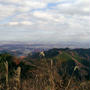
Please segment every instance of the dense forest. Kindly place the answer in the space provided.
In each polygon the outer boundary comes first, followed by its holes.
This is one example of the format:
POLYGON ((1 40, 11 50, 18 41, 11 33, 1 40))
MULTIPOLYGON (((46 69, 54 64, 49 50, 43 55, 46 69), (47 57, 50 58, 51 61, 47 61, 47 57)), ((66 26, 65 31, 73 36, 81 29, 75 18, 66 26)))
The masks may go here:
POLYGON ((0 54, 0 90, 90 90, 90 67, 89 69, 90 63, 90 49, 71 49, 67 48, 63 49, 59 49, 53 48, 55 49, 50 49, 50 50, 37 53, 31 53, 26 56, 28 57, 20 57, 14 56, 8 53, 6 53, 0 54))

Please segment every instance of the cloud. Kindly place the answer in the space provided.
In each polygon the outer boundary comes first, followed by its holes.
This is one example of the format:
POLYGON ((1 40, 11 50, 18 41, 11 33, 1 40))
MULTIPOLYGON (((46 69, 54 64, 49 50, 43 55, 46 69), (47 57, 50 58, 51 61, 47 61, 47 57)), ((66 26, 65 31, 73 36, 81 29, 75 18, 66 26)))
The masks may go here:
POLYGON ((90 1, 88 0, 77 0, 73 3, 67 3, 59 4, 57 7, 58 11, 60 11, 62 13, 72 15, 78 15, 76 14, 81 15, 90 15, 90 4, 89 6, 90 1))
POLYGON ((27 2, 31 2, 31 1, 36 2, 40 2, 43 3, 41 2, 47 3, 51 3, 49 2, 53 3, 61 1, 66 1, 64 0, 41 0, 43 1, 39 0, 0 0, 1 2, 8 3, 18 3, 27 2))
POLYGON ((20 22, 10 22, 7 24, 11 26, 24 25, 32 25, 33 23, 29 21, 24 21, 20 22))
POLYGON ((21 24, 26 25, 32 25, 33 23, 29 21, 24 21, 22 22, 21 23, 21 24))
POLYGON ((82 43, 82 42, 84 43, 88 42, 89 44, 90 37, 89 39, 90 30, 89 32, 90 26, 90 4, 89 6, 90 1, 88 0, 41 0, 43 1, 39 0, 0 0, 0 32, 1 30, 0 37, 1 38, 0 40, 15 40, 22 41, 20 40, 36 42, 49 43, 71 42, 77 42, 75 41, 82 43), (6 35, 7 37, 7 38, 5 37, 6 35))
POLYGON ((39 12, 37 11, 33 13, 34 16, 39 18, 48 19, 53 19, 53 16, 48 13, 44 12, 39 12))
POLYGON ((12 5, 16 6, 14 5, 18 6, 15 8, 22 7, 22 9, 27 8, 33 9, 38 8, 42 8, 46 7, 46 3, 44 2, 39 1, 35 0, 0 0, 2 4, 12 5))
POLYGON ((10 5, 10 6, 0 4, 0 20, 2 20, 15 13, 15 9, 14 6, 10 5))
POLYGON ((20 23, 16 22, 11 22, 7 24, 11 25, 18 25, 20 23))

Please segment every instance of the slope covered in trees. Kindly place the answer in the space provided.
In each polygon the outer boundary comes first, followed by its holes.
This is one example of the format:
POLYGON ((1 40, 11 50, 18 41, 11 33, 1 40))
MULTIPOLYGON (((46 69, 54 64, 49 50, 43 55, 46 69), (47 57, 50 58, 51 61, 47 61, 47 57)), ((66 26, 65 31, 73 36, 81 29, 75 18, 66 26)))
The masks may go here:
POLYGON ((65 49, 53 49, 46 51, 42 53, 35 53, 32 55, 30 54, 26 57, 22 59, 8 54, 0 54, 0 90, 89 90, 90 88, 90 70, 89 65, 90 67, 90 49, 76 49, 72 50, 67 48, 65 49), (8 66, 8 70, 7 68, 8 66))

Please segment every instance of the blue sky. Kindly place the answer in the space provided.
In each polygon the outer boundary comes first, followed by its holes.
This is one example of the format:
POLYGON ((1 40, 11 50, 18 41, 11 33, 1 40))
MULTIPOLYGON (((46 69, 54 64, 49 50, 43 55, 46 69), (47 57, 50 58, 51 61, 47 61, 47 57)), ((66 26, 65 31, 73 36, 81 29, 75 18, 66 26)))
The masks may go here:
POLYGON ((0 0, 0 42, 18 41, 22 42, 39 43, 46 43, 55 44, 65 42, 71 42, 69 43, 77 42, 85 44, 85 43, 89 45, 90 43, 90 25, 90 4, 89 6, 90 0, 0 0))

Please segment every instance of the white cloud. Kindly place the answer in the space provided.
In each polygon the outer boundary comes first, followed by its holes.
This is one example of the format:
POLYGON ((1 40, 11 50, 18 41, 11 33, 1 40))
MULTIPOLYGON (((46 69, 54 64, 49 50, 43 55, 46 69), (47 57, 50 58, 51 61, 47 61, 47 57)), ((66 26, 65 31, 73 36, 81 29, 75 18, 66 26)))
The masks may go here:
POLYGON ((67 3, 59 4, 56 9, 59 9, 57 10, 61 12, 61 13, 75 15, 75 14, 82 15, 90 15, 90 4, 89 6, 90 1, 88 0, 77 0, 73 3, 67 3))
POLYGON ((18 12, 22 12, 20 13, 25 12, 27 12, 32 9, 29 7, 28 7, 24 6, 26 7, 20 6, 17 8, 16 8, 18 12))
POLYGON ((36 11, 32 14, 39 19, 42 19, 44 23, 46 19, 47 22, 60 23, 64 23, 66 19, 65 18, 62 14, 57 14, 51 13, 47 11, 47 12, 40 11, 36 11))
MULTIPOLYGON (((0 0, 1 2, 6 3, 10 5, 10 4, 13 5, 11 4, 16 5, 18 5, 17 8, 20 7, 23 9, 26 8, 34 9, 37 8, 45 8, 47 3, 35 0, 0 0)), ((22 11, 22 10, 21 9, 21 11, 22 11)))
POLYGON ((46 7, 46 3, 35 1, 36 2, 28 0, 27 2, 27 0, 23 2, 23 5, 30 6, 32 8, 42 8, 46 7))
POLYGON ((53 19, 53 16, 46 12, 43 12, 37 11, 33 13, 33 15, 39 18, 48 19, 53 19))
POLYGON ((0 0, 0 1, 4 2, 8 3, 6 2, 11 3, 17 3, 22 1, 24 0, 0 0))
MULTIPOLYGON (((3 30, 1 35, 2 35, 3 39, 4 38, 3 34, 5 33, 5 29, 8 33, 8 36, 11 41, 11 37, 15 34, 20 41, 22 39, 26 40, 42 42, 58 42, 62 41, 71 42, 75 41, 82 42, 89 42, 90 38, 89 39, 90 30, 89 32, 90 26, 90 4, 89 6, 90 0, 53 0, 0 0, 1 1, 0 8, 0 20, 6 19, 5 20, 7 21, 7 25, 6 23, 2 25, 2 27, 0 27, 0 30, 3 30), (48 8, 51 6, 47 6, 50 2, 50 5, 54 7, 52 8, 48 8), (23 36, 23 35, 25 36, 21 38, 18 36, 23 36), (55 3, 57 3, 58 4, 54 6, 55 3), (8 27, 4 27, 5 25, 8 27), (10 32, 11 30, 12 32, 11 34, 10 32), (53 5, 51 4, 52 2, 53 4, 53 5), (9 15, 9 19, 8 17, 9 15), (2 2, 4 3, 1 3, 2 2), (10 28, 10 31, 9 30, 10 28), (38 38, 35 38, 36 37, 38 38)), ((17 37, 13 38, 14 39, 17 37)))
POLYGON ((0 4, 0 20, 2 20, 9 16, 11 16, 14 12, 15 14, 15 8, 11 5, 9 6, 0 4))
POLYGON ((25 25, 32 25, 33 23, 29 21, 24 21, 20 22, 9 22, 8 25, 12 26, 25 25))
POLYGON ((47 3, 51 3, 49 2, 53 3, 61 1, 66 1, 64 0, 0 0, 0 1, 4 2, 13 3, 19 3, 27 1, 25 2, 31 2, 31 1, 35 2, 39 2, 43 3, 41 2, 47 3))
POLYGON ((29 21, 24 21, 20 23, 23 25, 32 25, 33 23, 29 21))
POLYGON ((16 22, 9 22, 8 25, 18 25, 20 23, 16 22))

